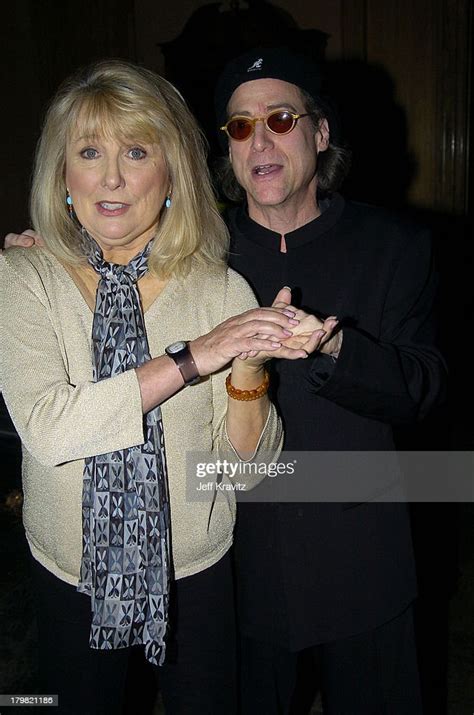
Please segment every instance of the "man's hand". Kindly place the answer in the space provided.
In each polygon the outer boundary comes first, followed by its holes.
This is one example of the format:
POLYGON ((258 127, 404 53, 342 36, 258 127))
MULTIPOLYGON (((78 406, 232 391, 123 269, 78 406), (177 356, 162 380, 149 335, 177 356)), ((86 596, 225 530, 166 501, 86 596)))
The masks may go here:
POLYGON ((31 229, 27 229, 19 234, 13 233, 9 233, 5 236, 4 243, 4 249, 12 247, 31 247, 35 245, 44 246, 44 241, 38 233, 31 229))
MULTIPOLYGON (((261 351, 256 360, 267 360, 271 357, 289 359, 296 359, 307 356, 317 350, 325 354, 331 355, 337 358, 342 342, 342 331, 337 331, 338 321, 336 316, 330 316, 323 321, 315 316, 291 305, 291 288, 285 287, 278 292, 272 305, 276 309, 293 311, 295 319, 299 321, 298 325, 292 327, 292 336, 281 341, 282 347, 266 355, 261 351)), ((239 354, 239 359, 256 358, 257 352, 239 354)), ((263 338, 268 339, 269 335, 263 338)))
POLYGON ((306 337, 308 341, 306 350, 309 354, 315 350, 319 350, 319 352, 337 357, 342 345, 342 330, 337 331, 338 321, 337 316, 329 316, 323 321, 313 315, 291 306, 291 289, 288 287, 283 287, 278 293, 272 305, 275 308, 289 308, 295 311, 295 318, 300 321, 298 326, 292 330, 293 336, 283 341, 283 345, 294 348, 301 347, 305 349, 302 343, 302 338, 306 337), (313 339, 318 330, 321 335, 321 339, 318 342, 313 339))

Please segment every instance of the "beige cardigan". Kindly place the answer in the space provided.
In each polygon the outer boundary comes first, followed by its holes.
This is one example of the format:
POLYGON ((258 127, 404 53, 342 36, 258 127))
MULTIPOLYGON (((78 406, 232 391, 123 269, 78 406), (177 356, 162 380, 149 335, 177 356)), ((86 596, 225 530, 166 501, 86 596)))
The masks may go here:
MULTIPOLYGON (((53 574, 72 585, 78 582, 81 554, 81 502, 83 461, 86 456, 127 448, 143 442, 141 399, 135 370, 96 383, 92 383, 91 335, 93 314, 69 274, 47 250, 39 248, 23 249, 8 249, 0 258, 0 388, 23 445, 24 527, 33 556, 53 574)), ((227 400, 224 383, 228 368, 194 386, 186 387, 162 404, 162 410, 170 489, 173 559, 177 579, 202 571, 217 562, 231 546, 235 514, 235 494, 230 491, 219 491, 215 503, 186 499, 186 453, 213 451, 214 457, 237 459, 224 429, 227 400)), ((246 281, 233 270, 195 268, 183 282, 173 278, 144 314, 151 356, 163 355, 165 346, 179 339, 194 339, 224 320, 258 304, 246 281)), ((282 443, 281 425, 273 405, 256 451, 266 462, 277 459, 282 443)))

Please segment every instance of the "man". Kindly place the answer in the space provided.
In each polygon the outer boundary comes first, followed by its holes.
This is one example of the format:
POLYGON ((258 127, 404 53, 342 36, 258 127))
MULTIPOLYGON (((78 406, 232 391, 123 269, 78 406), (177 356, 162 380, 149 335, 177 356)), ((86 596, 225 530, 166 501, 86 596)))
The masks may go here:
MULTIPOLYGON (((217 120, 228 154, 221 182, 228 197, 235 200, 240 190, 245 201, 227 214, 232 239, 229 263, 251 283, 261 303, 268 306, 283 284, 292 287, 278 295, 287 302, 297 303, 333 327, 338 316, 340 329, 333 335, 330 329, 319 351, 300 361, 272 361, 274 394, 285 425, 285 450, 326 452, 394 450, 393 426, 421 420, 444 396, 444 363, 434 345, 435 331, 433 309, 436 286, 429 238, 419 229, 379 209, 347 202, 336 192, 349 166, 348 154, 332 142, 330 113, 320 98, 320 72, 311 62, 283 48, 257 49, 233 61, 223 72, 216 89, 217 120)), ((242 647, 242 715, 273 715, 290 712, 299 652, 313 656, 319 667, 325 715, 421 714, 412 611, 416 582, 408 513, 404 503, 240 503, 236 539, 236 567, 242 647)), ((26 246, 36 237, 13 239, 26 246)))
MULTIPOLYGON (((262 305, 268 305, 282 284, 294 289, 284 297, 322 319, 337 315, 340 329, 305 361, 274 361, 275 399, 284 420, 286 451, 389 451, 394 449, 393 426, 421 420, 444 396, 445 366, 435 346, 434 304, 436 287, 430 241, 422 230, 380 209, 347 202, 335 191, 349 168, 347 152, 331 143, 331 116, 320 95, 321 75, 311 61, 282 48, 258 48, 230 62, 220 76, 215 93, 216 118, 229 153, 222 174, 222 188, 234 202, 243 188, 244 202, 228 210, 227 218, 232 238, 229 263, 251 283, 262 305)), ((298 654, 304 650, 318 662, 325 715, 419 714, 421 710, 412 609, 417 590, 408 514, 405 503, 240 503, 235 548, 242 652, 242 709, 243 715, 288 713, 295 684, 298 654)))

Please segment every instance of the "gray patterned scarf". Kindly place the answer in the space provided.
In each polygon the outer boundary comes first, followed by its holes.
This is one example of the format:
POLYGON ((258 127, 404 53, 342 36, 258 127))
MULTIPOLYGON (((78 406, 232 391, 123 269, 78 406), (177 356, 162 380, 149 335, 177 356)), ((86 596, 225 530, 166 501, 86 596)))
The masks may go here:
MULTIPOLYGON (((165 655, 165 638, 168 616, 170 570, 170 514, 163 430, 161 411, 158 406, 144 416, 145 442, 141 445, 86 458, 83 476, 83 550, 78 590, 91 596, 92 621, 89 646, 96 649, 114 649, 144 643, 146 658, 152 663, 162 665, 165 655)), ((88 240, 89 262, 100 275, 92 329, 94 381, 105 379, 137 367, 150 359, 150 355, 137 283, 147 270, 147 262, 152 242, 125 266, 106 262, 98 245, 85 234, 88 240)))

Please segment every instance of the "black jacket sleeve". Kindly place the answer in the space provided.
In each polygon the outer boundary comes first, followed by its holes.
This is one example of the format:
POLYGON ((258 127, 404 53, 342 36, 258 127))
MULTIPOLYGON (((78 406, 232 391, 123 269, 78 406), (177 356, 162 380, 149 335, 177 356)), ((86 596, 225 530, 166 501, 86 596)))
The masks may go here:
POLYGON ((309 363, 309 378, 318 395, 360 415, 395 424, 403 424, 424 418, 430 410, 444 400, 447 371, 444 359, 436 346, 437 334, 436 302, 438 281, 433 259, 431 241, 428 234, 424 233, 406 243, 397 263, 394 267, 385 294, 380 296, 380 315, 375 335, 357 326, 344 326, 342 349, 332 371, 325 381, 321 381, 321 366, 317 358, 309 363))

